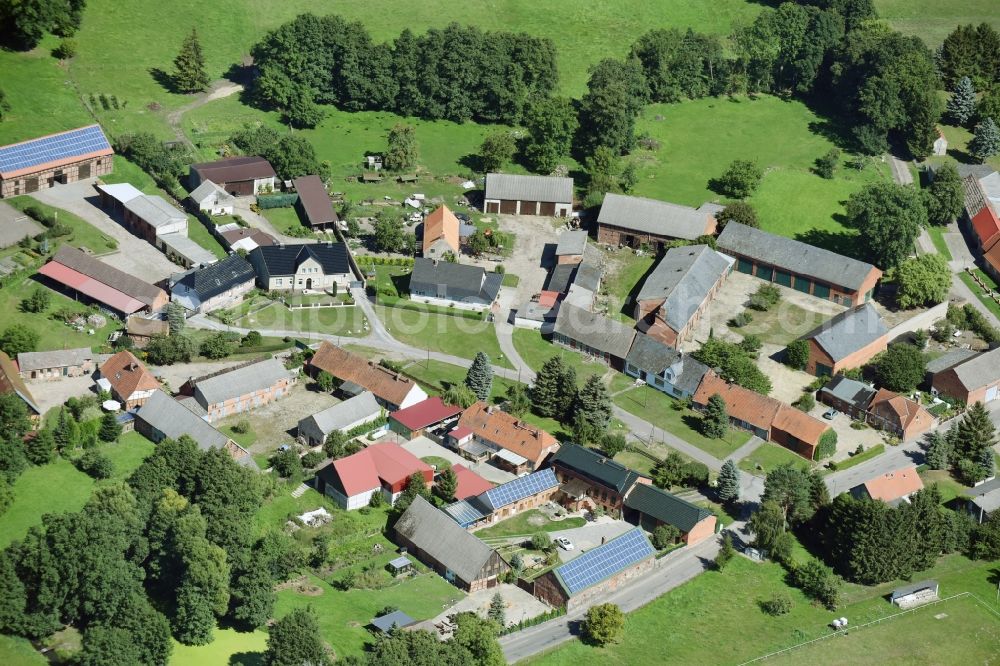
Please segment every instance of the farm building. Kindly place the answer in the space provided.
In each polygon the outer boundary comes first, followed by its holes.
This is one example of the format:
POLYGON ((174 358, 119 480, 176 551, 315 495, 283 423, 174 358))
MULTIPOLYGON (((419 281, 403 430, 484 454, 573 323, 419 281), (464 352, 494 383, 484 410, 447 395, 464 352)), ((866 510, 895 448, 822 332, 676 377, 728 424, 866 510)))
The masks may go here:
POLYGON ((495 487, 495 484, 484 478, 463 464, 457 463, 450 467, 457 477, 457 486, 454 495, 455 499, 460 501, 468 498, 477 496, 495 487))
POLYGON ((100 126, 95 124, 0 147, 0 199, 34 192, 52 187, 57 184, 65 184, 110 174, 113 169, 113 151, 100 126))
MULTIPOLYGON (((460 451, 476 459, 483 457, 493 457, 495 463, 517 474, 533 471, 539 468, 548 456, 559 449, 559 442, 548 432, 524 422, 514 416, 484 402, 478 401, 462 412, 456 431, 464 432, 469 439, 464 446, 460 445, 460 451)), ((453 441, 457 434, 454 430, 449 436, 453 441)))
POLYGON ((911 465, 879 475, 852 488, 848 491, 857 499, 879 500, 891 505, 897 505, 902 502, 907 502, 911 495, 924 488, 922 481, 915 467, 911 465))
POLYGON ((625 374, 640 379, 650 386, 675 397, 684 398, 693 395, 702 378, 709 368, 692 357, 645 334, 637 334, 626 358, 624 369, 625 374))
POLYGON ((248 258, 256 271, 259 287, 271 291, 298 291, 309 290, 322 291, 336 288, 340 291, 345 291, 354 279, 349 260, 349 252, 345 243, 329 243, 259 246, 249 253, 248 258))
POLYGON ((485 181, 484 212, 491 213, 568 217, 572 211, 574 182, 572 178, 530 175, 517 175, 494 173, 488 173, 485 181))
POLYGON ((368 506, 372 495, 381 492, 388 503, 394 503, 405 489, 411 476, 420 473, 429 488, 433 480, 433 469, 402 447, 386 442, 371 445, 352 455, 333 461, 317 474, 317 491, 331 497, 346 511, 368 506))
POLYGON ((440 397, 433 396, 409 407, 391 413, 388 418, 388 425, 390 430, 409 440, 413 439, 422 435, 428 430, 440 428, 450 429, 449 424, 456 422, 459 415, 463 411, 461 407, 444 403, 440 397))
POLYGON ((553 331, 552 342, 565 346, 601 360, 616 368, 622 368, 636 334, 633 329, 617 321, 569 303, 565 302, 560 306, 553 331))
POLYGON ((559 566, 536 579, 533 586, 534 596, 555 607, 565 607, 569 614, 582 609, 602 600, 624 584, 648 572, 655 564, 655 551, 643 531, 635 528, 559 566))
POLYGON ((703 541, 715 533, 717 519, 711 510, 695 505, 651 484, 636 483, 624 499, 623 518, 627 521, 641 527, 651 533, 660 525, 669 525, 675 527, 680 533, 679 540, 687 545, 694 545, 703 541))
POLYGON ((666 243, 675 239, 694 240, 700 237, 714 234, 717 228, 716 216, 724 207, 713 203, 705 203, 696 209, 691 207, 646 198, 609 193, 605 195, 597 221, 597 242, 611 245, 639 248, 645 245, 656 251, 661 250, 666 243))
POLYGON ((555 253, 557 264, 578 264, 583 260, 585 251, 587 247, 588 232, 584 230, 568 230, 560 234, 558 240, 555 253))
POLYGON ((219 225, 217 228, 221 241, 229 252, 238 252, 241 248, 245 253, 249 253, 254 249, 260 246, 268 246, 278 244, 273 236, 254 228, 242 227, 234 223, 219 225))
POLYGON ((207 414, 207 420, 211 422, 235 414, 261 407, 286 395, 297 380, 297 372, 286 369, 281 361, 270 358, 265 360, 252 361, 198 378, 189 379, 181 388, 181 394, 191 395, 207 414))
POLYGON ((928 410, 912 399, 886 389, 879 389, 874 396, 867 410, 867 422, 874 427, 891 432, 905 441, 910 441, 924 434, 934 425, 934 418, 928 410))
POLYGON ((937 580, 926 580, 902 586, 893 590, 889 595, 889 599, 890 603, 903 609, 911 608, 938 599, 939 587, 937 580))
POLYGON ((667 251, 644 281, 636 298, 634 317, 637 321, 638 330, 672 347, 678 347, 693 336, 694 330, 708 306, 731 272, 733 260, 704 244, 674 248, 667 251))
POLYGON ((1000 478, 995 478, 978 485, 965 493, 967 497, 967 510, 978 524, 985 522, 1000 508, 1000 478))
POLYGON ((154 312, 163 308, 169 300, 164 290, 117 269, 68 245, 62 245, 50 261, 40 268, 38 273, 73 293, 125 317, 136 312, 154 312))
POLYGON ((346 432, 379 419, 383 412, 374 395, 369 390, 300 420, 297 427, 297 437, 309 446, 318 446, 324 444, 328 436, 335 431, 346 432))
POLYGON ((194 313, 206 313, 221 308, 230 308, 242 302, 244 296, 255 287, 256 276, 253 267, 247 260, 237 254, 233 254, 207 267, 190 270, 176 279, 171 278, 170 288, 172 301, 181 305, 186 309, 194 313))
POLYGON ((168 336, 170 332, 169 324, 166 320, 157 318, 148 318, 136 315, 132 315, 127 319, 125 332, 132 341, 133 345, 139 349, 144 349, 153 337, 158 336, 168 336))
POLYGON ((98 384, 101 385, 101 380, 105 381, 113 398, 122 404, 126 410, 132 410, 143 405, 160 387, 159 382, 130 351, 122 351, 112 355, 98 370, 98 384))
POLYGON ((551 459, 551 465, 562 486, 562 491, 565 496, 563 502, 571 511, 592 510, 599 507, 612 516, 621 516, 625 498, 637 483, 650 483, 651 480, 592 449, 574 445, 561 447, 551 459))
POLYGON ((417 496, 395 524, 394 531, 397 543, 406 548, 408 553, 413 555, 458 587, 469 592, 495 587, 510 569, 509 565, 496 551, 465 530, 445 513, 435 507, 421 496, 417 496))
POLYGON ((298 195, 296 206, 307 226, 314 230, 328 229, 337 224, 339 220, 322 180, 317 175, 308 175, 293 180, 293 185, 298 195))
POLYGON ((712 370, 705 374, 692 399, 694 408, 704 410, 710 398, 716 394, 720 395, 726 404, 730 422, 733 427, 748 431, 762 439, 775 442, 810 460, 814 459, 815 451, 824 433, 830 429, 827 424, 778 400, 760 394, 738 385, 728 383, 712 370))
POLYGON ((869 302, 839 314, 803 336, 809 346, 809 353, 806 371, 817 376, 833 376, 845 370, 857 368, 867 363, 878 354, 886 350, 888 339, 888 329, 874 306, 869 302))
POLYGON ((424 218, 422 226, 422 256, 426 258, 441 258, 445 253, 451 252, 457 257, 460 251, 460 229, 461 225, 458 219, 446 205, 441 205, 424 218))
POLYGON ((25 403, 33 419, 41 416, 41 409, 20 375, 17 367, 13 361, 6 353, 0 350, 0 394, 14 393, 25 403))
POLYGON ((189 185, 195 189, 207 180, 215 183, 228 193, 235 196, 254 195, 271 191, 275 188, 276 174, 269 162, 261 157, 249 156, 227 158, 211 162, 191 165, 189 173, 189 185))
POLYGON ((487 272, 481 267, 448 262, 443 260, 423 258, 415 258, 410 278, 409 289, 411 300, 442 306, 473 310, 482 310, 491 309, 497 301, 504 275, 494 272, 487 272))
POLYGON ((959 400, 970 406, 974 402, 991 403, 1000 399, 1000 347, 969 359, 935 374, 932 381, 932 388, 939 393, 959 400))
POLYGON ((480 527, 498 522, 513 516, 522 511, 533 509, 552 501, 559 492, 560 483, 552 469, 545 469, 528 474, 487 490, 475 497, 460 500, 445 508, 448 514, 464 527, 480 527))
POLYGON ((883 273, 875 266, 801 242, 736 223, 729 223, 718 238, 716 246, 719 251, 736 258, 736 270, 749 275, 847 306, 856 306, 869 301, 883 273))
POLYGON ((235 198, 223 189, 210 180, 205 180, 189 193, 189 197, 197 206, 199 210, 213 216, 233 214, 235 198))
POLYGON ((93 353, 91 348, 79 348, 38 352, 23 352, 18 354, 17 361, 21 377, 27 379, 58 379, 64 377, 74 377, 90 375, 96 370, 96 363, 97 355, 93 353))
POLYGON ((994 278, 1000 280, 1000 216, 997 212, 997 207, 1000 203, 1000 177, 995 172, 990 175, 980 178, 974 175, 968 175, 963 180, 965 194, 963 223, 971 232, 977 252, 981 257, 984 267, 994 278), (996 198, 990 196, 983 186, 984 182, 990 185, 996 198))
POLYGON ((393 411, 414 405, 426 399, 428 395, 413 380, 378 364, 323 340, 307 367, 307 372, 314 377, 324 370, 343 382, 339 390, 343 393, 357 394, 365 391, 371 391, 382 405, 393 411))

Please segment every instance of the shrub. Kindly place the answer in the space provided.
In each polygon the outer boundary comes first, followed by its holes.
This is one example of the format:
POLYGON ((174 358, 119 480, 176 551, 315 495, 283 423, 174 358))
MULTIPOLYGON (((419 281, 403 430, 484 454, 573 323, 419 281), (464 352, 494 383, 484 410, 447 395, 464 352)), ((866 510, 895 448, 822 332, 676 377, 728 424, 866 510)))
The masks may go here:
POLYGON ((745 310, 729 320, 729 324, 736 328, 741 328, 752 322, 753 318, 752 314, 745 310))
POLYGON ((665 524, 659 526, 653 531, 652 542, 655 548, 662 550, 673 545, 680 534, 679 530, 675 526, 665 524))
POLYGON ((804 412, 810 412, 815 406, 816 402, 812 393, 805 393, 792 405, 804 412))
POLYGON ((747 306, 752 309, 760 311, 767 311, 780 301, 780 290, 772 284, 762 284, 751 297, 747 306))
POLYGON ((536 532, 531 538, 531 547, 535 550, 543 551, 549 549, 552 544, 550 535, 545 532, 536 532))
POLYGON ((804 370, 808 364, 809 354, 809 343, 805 340, 801 339, 790 342, 786 349, 785 358, 785 362, 788 366, 798 370, 804 370))
POLYGON ((111 459, 96 450, 89 450, 74 462, 79 470, 95 479, 106 479, 111 477, 114 473, 114 465, 111 459))
POLYGON ((837 446, 838 437, 836 431, 829 428, 821 437, 815 452, 815 459, 820 460, 824 458, 830 457, 835 454, 837 446))
POLYGON ((239 434, 245 434, 251 431, 251 425, 248 419, 243 418, 237 421, 238 422, 231 427, 233 431, 239 434))
MULTIPOLYGON (((59 59, 68 59, 75 56, 78 48, 75 40, 70 38, 63 38, 53 52, 54 56, 59 59)), ((114 105, 117 109, 117 104, 114 105)))
POLYGON ((790 612, 792 605, 791 599, 787 594, 779 593, 768 599, 760 602, 761 609, 767 614, 775 617, 784 615, 790 612))
POLYGON ((304 468, 311 469, 317 466, 325 460, 325 456, 319 451, 310 451, 301 458, 301 462, 304 468))

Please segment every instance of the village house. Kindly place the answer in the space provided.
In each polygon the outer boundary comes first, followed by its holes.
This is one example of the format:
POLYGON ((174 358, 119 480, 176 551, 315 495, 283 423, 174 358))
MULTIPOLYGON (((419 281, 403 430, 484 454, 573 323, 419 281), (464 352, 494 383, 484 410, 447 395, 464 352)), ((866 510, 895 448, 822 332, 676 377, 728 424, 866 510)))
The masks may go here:
POLYGON ((308 373, 315 378, 321 372, 325 371, 342 382, 339 388, 339 392, 350 395, 356 395, 365 391, 371 391, 382 405, 392 412, 419 403, 429 396, 411 379, 358 355, 323 340, 306 368, 308 373))
POLYGON ((100 126, 95 124, 0 147, 0 198, 28 194, 60 184, 66 184, 110 174, 113 169, 113 151, 100 126))
POLYGON ((824 433, 831 429, 826 423, 780 401, 760 394, 735 384, 728 383, 713 371, 709 371, 704 376, 692 399, 694 408, 704 410, 710 398, 718 393, 725 401, 730 422, 733 427, 748 431, 766 441, 772 441, 789 449, 808 460, 814 459, 816 450, 824 433))
POLYGON ((315 231, 329 229, 338 223, 339 219, 333 207, 332 202, 321 179, 316 175, 308 175, 293 180, 293 185, 298 196, 296 206, 302 218, 308 227, 315 231))
POLYGON ((809 350, 808 362, 805 371, 816 376, 833 376, 846 370, 860 367, 866 364, 878 354, 887 350, 888 329, 873 304, 869 302, 841 313, 821 325, 802 337, 808 342, 809 350))
POLYGON ((709 368, 692 357, 645 334, 637 334, 626 358, 624 369, 625 374, 640 379, 650 386, 677 398, 687 398, 694 394, 702 378, 709 368))
POLYGON ((422 256, 431 259, 441 259, 449 251, 457 257, 460 252, 460 221, 446 205, 441 205, 424 218, 422 225, 422 256))
POLYGON ((215 183, 229 194, 236 196, 254 195, 270 192, 275 188, 276 175, 272 166, 264 158, 255 156, 237 156, 210 162, 191 165, 189 173, 189 185, 195 189, 207 180, 215 183))
POLYGON ((963 224, 970 232, 975 244, 973 248, 981 258, 983 266, 994 279, 1000 280, 1000 216, 997 212, 997 207, 1000 203, 1000 176, 995 173, 981 178, 974 175, 968 175, 962 180, 965 194, 963 224), (993 198, 984 188, 984 183, 992 189, 993 198))
POLYGON ((868 408, 868 423, 877 428, 891 432, 905 441, 911 441, 927 432, 934 424, 935 420, 928 410, 912 399, 886 389, 879 389, 874 396, 868 408))
POLYGON ((433 469, 402 447, 386 442, 372 444, 354 454, 333 461, 317 473, 316 490, 335 500, 342 509, 353 510, 368 506, 372 495, 380 492, 388 503, 393 504, 406 488, 410 478, 415 474, 421 475, 429 489, 433 481, 433 469))
POLYGON ((139 409, 135 416, 135 430, 148 439, 156 443, 168 438, 176 440, 185 435, 193 439, 201 450, 205 451, 216 448, 223 450, 241 465, 259 472, 259 468, 250 453, 231 439, 209 424, 201 413, 196 413, 187 401, 178 401, 161 390, 155 390, 139 409))
POLYGON ((599 359, 617 369, 622 369, 636 334, 635 330, 622 323, 599 314, 594 313, 567 302, 563 302, 560 307, 553 330, 552 342, 570 348, 599 359))
POLYGON ((687 501, 653 485, 644 483, 636 483, 624 499, 623 517, 626 521, 639 526, 651 533, 660 525, 669 525, 674 527, 681 533, 677 540, 687 545, 694 545, 703 541, 715 533, 717 521, 715 514, 710 510, 687 501))
POLYGON ((488 173, 485 180, 484 213, 490 213, 568 217, 572 211, 574 182, 572 178, 547 176, 488 173))
POLYGON ((232 215, 234 210, 235 198, 223 189, 210 180, 205 180, 189 193, 189 198, 193 201, 200 211, 212 216, 232 215))
POLYGON ((597 239, 599 243, 636 248, 647 246, 654 252, 662 250, 665 244, 674 240, 694 240, 704 236, 714 235, 718 225, 716 216, 724 207, 713 203, 705 203, 696 209, 691 207, 646 198, 606 193, 597 221, 597 239))
POLYGON ((733 260, 713 250, 708 245, 694 245, 669 249, 643 283, 636 298, 634 317, 637 321, 637 330, 670 346, 678 347, 693 336, 694 330, 708 306, 731 272, 733 260))
POLYGON ((559 449, 559 442, 548 432, 524 422, 514 416, 484 402, 478 401, 462 412, 457 429, 448 435, 452 446, 475 459, 485 456, 493 457, 496 464, 517 474, 538 470, 547 457, 559 449))
POLYGON ((460 500, 444 508, 445 512, 465 528, 480 527, 496 523, 511 517, 523 511, 530 510, 551 502, 559 494, 560 483, 552 469, 550 468, 528 474, 487 490, 475 497, 460 500))
POLYGON ((594 548, 536 578, 533 583, 533 595, 554 607, 565 607, 568 613, 574 613, 606 599, 608 595, 630 581, 650 571, 655 565, 655 551, 643 531, 636 528, 594 548))
POLYGON ((13 360, 4 352, 0 350, 0 394, 8 394, 12 393, 18 396, 25 404, 33 421, 37 421, 42 412, 34 397, 25 384, 13 360))
POLYGON ((178 276, 172 276, 170 282, 171 300, 193 313, 206 313, 217 309, 234 307, 243 301, 244 296, 255 288, 256 275, 253 266, 245 259, 237 254, 233 254, 218 262, 206 267, 191 270, 178 276))
POLYGON ((932 389, 938 393, 961 401, 967 405, 977 402, 989 404, 1000 399, 1000 347, 969 359, 935 374, 932 380, 932 389))
POLYGON ((557 264, 578 264, 583 261, 584 256, 587 246, 588 235, 587 231, 578 229, 564 231, 559 235, 555 253, 557 264))
POLYGON ((109 390, 113 398, 123 405, 124 409, 131 411, 143 405, 160 386, 159 382, 130 351, 122 351, 113 355, 99 367, 97 384, 102 390, 109 390))
POLYGON ((277 243, 273 236, 254 228, 240 226, 234 223, 219 225, 216 229, 223 244, 229 252, 238 253, 241 249, 244 254, 248 254, 257 247, 276 245, 277 243))
POLYGON ((392 412, 388 418, 388 426, 389 430, 408 440, 424 435, 428 431, 441 429, 446 431, 451 429, 451 424, 455 423, 463 410, 460 406, 450 405, 442 401, 441 397, 433 396, 409 407, 392 412))
POLYGON ((123 317, 139 312, 157 312, 167 305, 168 297, 165 291, 102 262, 71 246, 63 244, 49 262, 39 269, 39 274, 85 301, 96 303, 123 317))
POLYGON ((459 264, 437 259, 415 258, 410 278, 409 291, 411 300, 434 305, 479 311, 492 309, 497 301, 504 275, 494 272, 487 272, 482 267, 459 264))
POLYGON ((716 245, 717 250, 736 258, 735 270, 770 282, 846 306, 857 306, 871 299, 882 273, 876 266, 798 241, 730 221, 719 236, 716 245))
POLYGON ((916 468, 911 465, 879 475, 860 484, 850 489, 849 493, 857 499, 879 500, 893 506, 909 501, 909 497, 924 487, 916 468))
POLYGON ((351 270, 348 247, 343 243, 325 243, 260 246, 250 252, 248 257, 256 272, 259 286, 269 291, 285 291, 300 292, 304 290, 329 291, 336 289, 342 291, 348 289, 355 276, 351 270))
POLYGON ((562 446, 551 459, 550 464, 562 486, 562 503, 571 511, 593 510, 599 507, 612 516, 621 518, 625 498, 636 484, 651 483, 650 479, 595 450, 577 445, 562 446))
POLYGON ((130 339, 134 347, 138 349, 144 349, 152 339, 157 336, 169 336, 170 332, 169 322, 164 319, 143 317, 138 315, 132 315, 126 321, 125 333, 130 339))
POLYGON ((265 405, 286 395, 297 380, 297 371, 288 371, 280 360, 270 358, 262 360, 251 361, 204 376, 190 379, 180 388, 180 394, 192 396, 207 414, 207 421, 213 422, 230 415, 245 412, 265 405))
POLYGON ((445 513, 435 507, 421 496, 417 496, 393 527, 396 542, 406 550, 459 588, 471 592, 496 587, 510 569, 510 565, 492 548, 464 529, 445 513))
POLYGON ((297 427, 297 437, 310 447, 323 445, 330 434, 336 431, 346 432, 378 420, 384 412, 374 396, 369 390, 300 420, 297 427))
POLYGON ((59 379, 65 377, 75 377, 91 375, 96 369, 96 356, 89 347, 36 352, 22 352, 17 355, 17 362, 21 377, 27 379, 59 379))

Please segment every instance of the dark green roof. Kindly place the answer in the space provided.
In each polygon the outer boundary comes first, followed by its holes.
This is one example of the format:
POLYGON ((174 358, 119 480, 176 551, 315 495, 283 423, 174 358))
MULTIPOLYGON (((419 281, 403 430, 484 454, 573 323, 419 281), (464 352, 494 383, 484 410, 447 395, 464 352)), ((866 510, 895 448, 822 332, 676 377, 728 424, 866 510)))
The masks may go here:
POLYGON ((685 533, 691 531, 699 522, 712 515, 711 511, 688 502, 654 486, 645 484, 641 484, 636 486, 626 498, 624 503, 627 508, 633 509, 677 528, 685 533))
POLYGON ((619 494, 623 494, 642 476, 637 472, 625 467, 597 451, 577 445, 564 445, 556 453, 552 459, 552 464, 561 466, 573 470, 582 475, 609 488, 614 488, 619 494))

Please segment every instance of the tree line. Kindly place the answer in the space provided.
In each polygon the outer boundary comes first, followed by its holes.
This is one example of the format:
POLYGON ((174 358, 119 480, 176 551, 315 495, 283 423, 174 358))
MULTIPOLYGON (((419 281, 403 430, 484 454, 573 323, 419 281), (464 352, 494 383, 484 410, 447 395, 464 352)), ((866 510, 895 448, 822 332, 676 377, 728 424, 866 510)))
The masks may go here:
POLYGON ((382 110, 429 119, 517 123, 529 98, 548 96, 558 83, 554 47, 551 40, 521 33, 489 32, 456 23, 418 35, 407 29, 390 43, 375 43, 363 24, 334 15, 321 17, 305 13, 269 33, 251 49, 259 73, 252 95, 261 106, 280 109, 292 124, 312 127, 323 118, 318 104, 332 104, 347 111, 382 110))
POLYGON ((0 0, 0 24, 5 28, 0 33, 0 43, 16 49, 29 50, 37 46, 47 32, 66 37, 74 35, 79 26, 87 0, 0 0))

